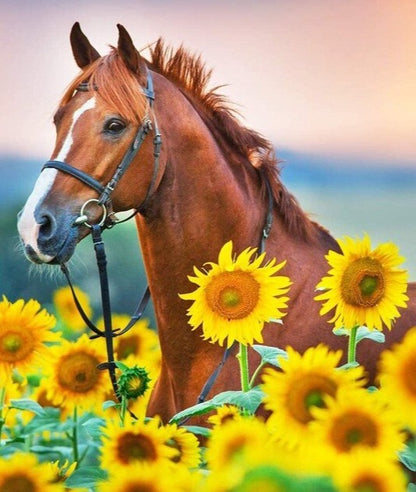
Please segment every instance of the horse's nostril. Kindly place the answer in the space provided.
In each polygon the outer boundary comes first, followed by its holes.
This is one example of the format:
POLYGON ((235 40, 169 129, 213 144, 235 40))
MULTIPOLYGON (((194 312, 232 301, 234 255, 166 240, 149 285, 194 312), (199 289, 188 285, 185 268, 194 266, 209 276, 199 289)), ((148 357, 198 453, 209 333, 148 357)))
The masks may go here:
POLYGON ((51 238, 54 234, 56 229, 56 221, 53 215, 49 213, 45 213, 39 217, 37 221, 40 227, 39 230, 39 238, 43 239, 47 239, 51 238))

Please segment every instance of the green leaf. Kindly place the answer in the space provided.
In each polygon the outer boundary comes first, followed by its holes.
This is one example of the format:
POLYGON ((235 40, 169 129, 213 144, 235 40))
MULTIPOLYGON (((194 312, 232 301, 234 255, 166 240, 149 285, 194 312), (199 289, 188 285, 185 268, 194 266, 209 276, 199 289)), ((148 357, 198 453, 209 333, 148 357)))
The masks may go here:
POLYGON ((361 366, 360 365, 357 361, 351 361, 353 362, 346 363, 341 366, 340 366, 335 369, 340 370, 345 370, 357 367, 361 366))
POLYGON ((404 451, 399 454, 399 458, 401 463, 402 463, 411 471, 415 472, 416 470, 416 447, 415 443, 411 443, 413 444, 408 445, 404 451))
POLYGON ((260 405, 264 396, 264 394, 258 386, 246 392, 240 391, 228 391, 221 393, 217 395, 211 400, 215 405, 217 407, 222 406, 228 404, 234 405, 249 411, 250 413, 254 413, 260 405))
POLYGON ((106 410, 110 408, 120 407, 121 404, 112 400, 108 400, 104 402, 103 402, 102 406, 103 410, 106 410))
POLYGON ((69 488, 94 488, 97 481, 103 481, 107 479, 107 473, 101 469, 97 467, 91 466, 86 466, 75 470, 65 482, 65 486, 69 488))
POLYGON ((255 387, 246 392, 240 391, 227 391, 219 394, 210 400, 190 407, 180 412, 170 419, 170 423, 180 423, 183 419, 187 419, 193 417, 205 414, 213 410, 226 404, 231 404, 247 410, 251 413, 255 412, 261 403, 264 396, 263 392, 261 391, 259 387, 255 387))
POLYGON ((52 429, 58 432, 65 430, 67 426, 66 422, 61 422, 60 415, 60 410, 52 407, 48 407, 44 409, 44 413, 40 415, 36 415, 28 424, 25 428, 26 433, 39 433, 45 430, 50 430, 52 429))
POLYGON ((385 341, 385 335, 381 331, 375 330, 370 330, 366 327, 364 326, 360 326, 357 331, 357 335, 356 339, 357 343, 364 339, 368 339, 373 341, 377 343, 384 343, 385 341))
POLYGON ((82 426, 86 431, 89 436, 93 439, 98 440, 101 438, 103 432, 103 428, 105 424, 105 420, 97 417, 92 417, 87 421, 82 424, 82 426))
MULTIPOLYGON (((368 339, 378 343, 385 343, 385 334, 377 330, 371 330, 364 326, 360 326, 357 331, 356 337, 356 341, 357 345, 362 339, 368 339)), ((334 328, 333 333, 338 336, 350 336, 351 330, 343 328, 335 329, 334 328)))
POLYGON ((36 415, 42 416, 45 415, 45 411, 41 405, 35 401, 30 399, 17 399, 13 400, 13 398, 10 403, 10 408, 27 411, 33 412, 36 415))
POLYGON ((178 413, 170 419, 169 423, 176 423, 178 424, 185 419, 205 414, 215 409, 216 405, 212 403, 212 400, 208 400, 208 401, 194 405, 178 413))
POLYGON ((50 455, 57 456, 57 454, 60 458, 67 459, 72 456, 73 450, 71 446, 61 446, 53 445, 55 446, 46 445, 48 446, 39 445, 35 445, 30 447, 30 451, 38 455, 50 455))
POLYGON ((201 435, 205 437, 210 437, 211 433, 211 430, 207 428, 199 426, 185 426, 184 424, 183 428, 192 433, 196 435, 201 435))
POLYGON ((287 360, 288 356, 287 352, 279 348, 262 345, 253 345, 252 347, 256 352, 260 354, 263 363, 267 363, 279 368, 280 368, 280 365, 278 357, 281 357, 287 360))

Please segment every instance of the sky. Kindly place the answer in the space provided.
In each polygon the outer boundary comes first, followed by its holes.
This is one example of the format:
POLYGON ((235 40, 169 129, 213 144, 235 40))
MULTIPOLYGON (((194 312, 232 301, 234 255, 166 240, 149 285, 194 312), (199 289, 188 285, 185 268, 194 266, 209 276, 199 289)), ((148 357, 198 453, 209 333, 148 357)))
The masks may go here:
POLYGON ((297 152, 332 156, 382 165, 416 167, 416 0, 210 0, 90 0, 0 0, 0 59, 2 67, 0 81, 0 153, 44 161, 50 156, 54 142, 53 113, 64 90, 78 70, 73 60, 68 36, 72 25, 76 20, 100 53, 108 53, 108 45, 117 43, 117 23, 123 24, 131 34, 137 48, 143 48, 161 36, 175 48, 182 44, 192 52, 200 54, 208 67, 213 69, 212 85, 226 85, 222 90, 240 111, 243 123, 263 134, 279 148, 297 152))

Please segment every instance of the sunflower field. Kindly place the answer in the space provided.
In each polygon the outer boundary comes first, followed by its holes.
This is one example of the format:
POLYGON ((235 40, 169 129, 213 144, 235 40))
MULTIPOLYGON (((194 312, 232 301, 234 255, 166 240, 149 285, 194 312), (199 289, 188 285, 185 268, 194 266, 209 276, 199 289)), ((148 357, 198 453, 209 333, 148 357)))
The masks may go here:
MULTIPOLYGON (((147 320, 139 320, 131 331, 115 340, 118 400, 106 372, 97 368, 105 353, 104 340, 92 340, 77 311, 69 288, 58 288, 53 297, 53 312, 49 312, 33 299, 12 301, 3 296, 0 309, 0 492, 56 492, 60 491, 97 492, 297 492, 387 492, 416 491, 414 480, 416 468, 416 327, 410 329, 401 343, 383 351, 378 367, 377 386, 368 386, 365 370, 356 359, 356 346, 364 339, 384 343, 383 330, 394 329, 394 321, 407 305, 407 272, 400 268, 402 260, 395 245, 387 243, 372 249, 368 235, 359 241, 348 238, 339 241, 341 253, 328 253, 328 273, 317 286, 316 302, 321 303, 321 314, 333 314, 328 329, 344 339, 348 363, 341 366, 342 350, 334 351, 321 343, 300 354, 291 347, 270 347, 263 345, 262 332, 265 322, 276 322, 276 330, 287 311, 291 280, 279 274, 285 263, 268 262, 252 247, 235 256, 231 241, 222 247, 217 262, 202 270, 196 266, 190 280, 197 287, 192 293, 179 293, 188 307, 190 329, 199 330, 208 343, 240 347, 237 355, 241 374, 241 390, 217 394, 211 399, 180 412, 167 423, 146 416, 146 406, 160 369, 161 355, 157 336, 147 320), (260 355, 260 366, 250 375, 248 359, 253 351, 260 355), (192 417, 206 415, 205 427, 191 425, 192 417), (267 418, 257 414, 260 405, 267 410, 267 418)), ((75 288, 87 314, 94 317, 87 294, 75 288)), ((113 326, 125 326, 130 319, 123 314, 113 316, 113 326)))

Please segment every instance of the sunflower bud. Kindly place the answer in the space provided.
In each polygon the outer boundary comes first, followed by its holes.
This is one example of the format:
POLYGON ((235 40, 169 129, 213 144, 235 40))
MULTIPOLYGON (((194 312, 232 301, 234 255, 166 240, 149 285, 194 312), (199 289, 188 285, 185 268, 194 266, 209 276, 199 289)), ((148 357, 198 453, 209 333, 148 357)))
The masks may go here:
POLYGON ((121 375, 118 380, 118 392, 120 397, 128 399, 135 399, 141 396, 143 396, 149 387, 150 380, 148 373, 145 368, 136 366, 129 368, 123 365, 123 371, 121 375))

